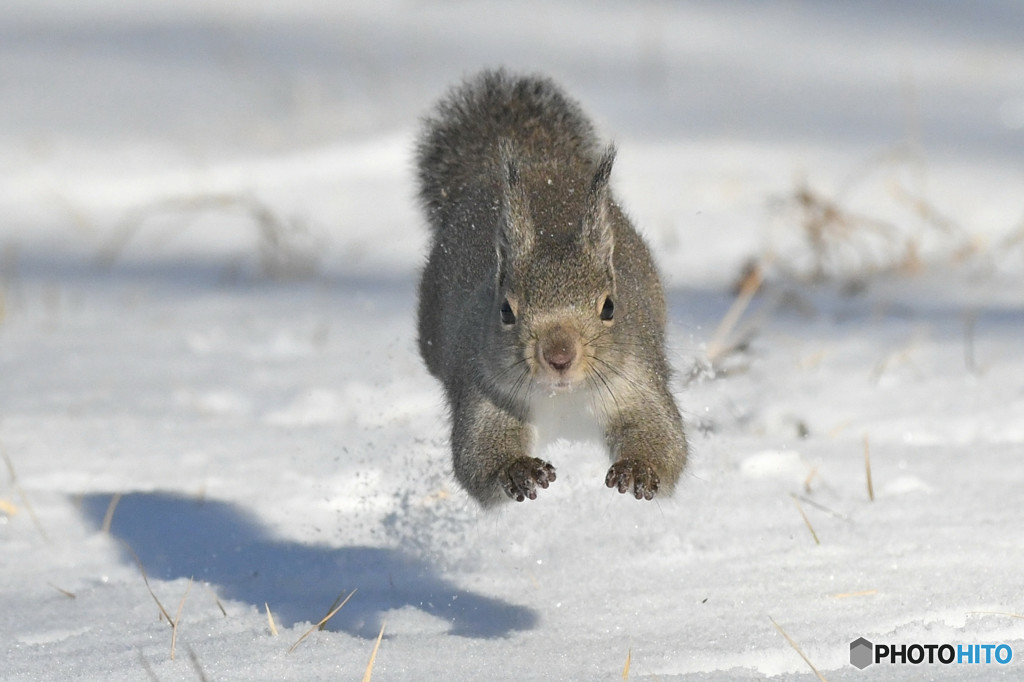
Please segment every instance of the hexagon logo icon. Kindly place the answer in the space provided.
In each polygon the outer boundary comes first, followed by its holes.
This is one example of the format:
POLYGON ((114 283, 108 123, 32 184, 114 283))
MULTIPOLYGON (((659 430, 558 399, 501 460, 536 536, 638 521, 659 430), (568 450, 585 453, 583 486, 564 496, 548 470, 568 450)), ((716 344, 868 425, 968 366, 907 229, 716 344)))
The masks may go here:
POLYGON ((857 668, 862 670, 873 663, 873 644, 862 636, 850 643, 850 663, 857 668))

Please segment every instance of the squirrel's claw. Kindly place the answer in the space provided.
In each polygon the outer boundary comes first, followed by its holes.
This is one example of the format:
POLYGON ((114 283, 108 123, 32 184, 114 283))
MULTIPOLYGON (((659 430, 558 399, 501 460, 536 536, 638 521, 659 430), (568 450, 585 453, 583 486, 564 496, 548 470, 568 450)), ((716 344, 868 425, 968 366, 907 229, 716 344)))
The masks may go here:
POLYGON ((551 482, 556 480, 555 468, 549 463, 537 458, 520 457, 511 463, 507 468, 505 476, 501 482, 502 488, 509 497, 516 501, 521 502, 528 498, 532 500, 537 498, 536 487, 547 488, 551 482))
POLYGON ((605 482, 607 487, 617 488, 620 493, 632 492, 633 496, 639 500, 643 499, 650 500, 654 498, 659 488, 659 478, 653 467, 643 461, 635 459, 624 459, 614 463, 609 470, 605 482))

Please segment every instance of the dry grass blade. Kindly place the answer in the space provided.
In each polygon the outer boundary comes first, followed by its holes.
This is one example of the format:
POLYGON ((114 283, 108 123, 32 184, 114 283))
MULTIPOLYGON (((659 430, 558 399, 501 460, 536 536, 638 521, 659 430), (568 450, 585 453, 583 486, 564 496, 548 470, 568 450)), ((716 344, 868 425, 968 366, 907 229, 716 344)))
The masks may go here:
POLYGON ((866 432, 863 437, 864 445, 864 453, 866 472, 866 478, 869 501, 874 502, 874 495, 870 457, 869 438, 866 432))
POLYGON ((978 367, 975 359, 974 344, 975 330, 977 318, 977 314, 973 312, 966 317, 964 331, 964 360, 967 371, 971 374, 978 374, 978 367))
POLYGON ((132 547, 126 542, 122 542, 134 558, 142 576, 147 589, 149 593, 157 605, 163 618, 166 619, 172 630, 171 648, 170 657, 174 661, 178 626, 185 601, 192 587, 193 579, 190 578, 187 588, 179 604, 175 618, 171 618, 170 614, 156 595, 151 586, 148 580, 148 576, 139 557, 132 547))
POLYGON ((622 680, 629 680, 629 675, 631 664, 631 648, 627 650, 627 655, 624 667, 622 673, 622 680))
POLYGON ((1011 612, 997 611, 973 611, 968 613, 968 615, 996 615, 1009 617, 1019 619, 1024 619, 1024 615, 1019 614, 1011 612))
POLYGON ((814 466, 809 472, 807 476, 804 481, 804 489, 806 493, 811 494, 811 483, 814 478, 818 476, 818 467, 814 466))
POLYGON ((141 650, 137 650, 139 661, 145 671, 146 671, 148 678, 154 682, 160 682, 159 678, 145 657, 141 650))
POLYGON ((278 631, 268 603, 265 602, 265 608, 267 616, 270 631, 273 636, 278 636, 278 631))
POLYGON ((132 547, 126 542, 122 541, 124 545, 134 558, 142 576, 146 587, 149 593, 156 603, 162 615, 169 623, 173 624, 173 620, 166 609, 153 590, 148 580, 148 576, 139 557, 132 547))
POLYGON ((738 322, 763 283, 762 271, 760 265, 755 265, 743 280, 736 298, 720 322, 708 346, 707 359, 713 363, 720 358, 731 347, 726 342, 732 333, 738 322))
MULTIPOLYGON (((339 606, 346 595, 343 592, 338 595, 334 601, 330 606, 327 613, 330 614, 335 613, 335 609, 339 606)), ((325 619, 321 620, 319 624, 318 629, 322 631, 326 628, 327 619, 331 616, 328 615, 325 619)))
POLYGON ((51 583, 46 583, 51 587, 70 599, 76 599, 77 595, 74 593, 67 590, 61 588, 51 583))
POLYGON ((826 678, 819 672, 799 646, 783 629, 773 618, 769 617, 769 619, 773 625, 778 631, 787 641, 790 645, 800 656, 810 668, 820 681, 827 682, 826 678))
POLYGON ((173 622, 172 623, 172 630, 171 651, 170 656, 171 660, 175 660, 175 650, 179 624, 185 601, 191 589, 193 582, 193 578, 190 578, 187 588, 180 602, 173 622))
POLYGON ((17 493, 21 501, 23 507, 25 508, 44 541, 49 542, 49 537, 41 523, 19 482, 13 464, 6 451, 0 445, 0 455, 4 460, 8 471, 10 483, 12 487, 17 493))
POLYGON ((218 608, 223 616, 227 617, 227 613, 225 608, 215 592, 208 582, 207 586, 218 608))
POLYGON ((189 645, 188 650, 189 658, 193 668, 197 676, 201 682, 208 682, 208 679, 203 669, 193 648, 189 645))
POLYGON ((831 516, 838 519, 849 522, 850 518, 848 515, 834 510, 810 498, 801 495, 791 494, 795 497, 803 504, 810 506, 831 516))
POLYGON ((112 496, 105 514, 101 527, 101 531, 109 536, 115 510, 122 498, 122 493, 117 493, 112 496))
POLYGON ((814 540, 816 545, 820 545, 820 541, 807 516, 803 509, 799 499, 795 494, 791 494, 792 499, 811 534, 814 540))
POLYGON ((384 631, 385 623, 382 623, 381 629, 376 640, 374 647, 371 653, 371 656, 363 676, 363 682, 371 682, 373 669, 384 631))
POLYGON ((351 598, 355 593, 357 589, 353 589, 346 598, 335 607, 319 622, 308 630, 289 648, 288 653, 293 652, 299 644, 307 638, 311 634, 318 629, 333 617, 351 598))

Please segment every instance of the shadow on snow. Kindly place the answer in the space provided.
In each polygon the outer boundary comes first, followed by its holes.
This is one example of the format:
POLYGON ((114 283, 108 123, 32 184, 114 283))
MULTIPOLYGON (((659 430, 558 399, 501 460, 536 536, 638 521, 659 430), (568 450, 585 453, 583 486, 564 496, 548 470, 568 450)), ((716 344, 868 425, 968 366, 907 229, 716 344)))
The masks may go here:
MULTIPOLYGON (((327 628, 369 638, 377 636, 384 611, 411 606, 450 623, 450 634, 491 639, 536 626, 537 616, 533 610, 459 588, 439 575, 437 569, 425 561, 398 550, 365 546, 335 547, 272 539, 256 520, 237 507, 225 503, 157 492, 125 494, 116 507, 110 533, 132 548, 151 578, 172 579, 193 577, 216 585, 219 596, 251 603, 261 609, 266 601, 278 622, 287 628, 298 622, 316 622, 325 615, 337 597, 358 588, 356 595, 327 623, 327 628)), ((83 508, 86 518, 99 529, 109 506, 111 495, 97 494, 84 497, 83 508)), ((127 548, 121 552, 125 561, 134 561, 127 548)))

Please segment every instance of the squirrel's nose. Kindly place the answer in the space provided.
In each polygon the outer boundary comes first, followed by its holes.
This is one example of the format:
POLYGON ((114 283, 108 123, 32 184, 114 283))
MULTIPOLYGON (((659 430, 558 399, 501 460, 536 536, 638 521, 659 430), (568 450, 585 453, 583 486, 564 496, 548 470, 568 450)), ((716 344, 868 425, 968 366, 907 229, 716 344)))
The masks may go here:
POLYGON ((577 345, 573 337, 566 329, 558 327, 541 343, 541 355, 543 362, 553 370, 560 373, 564 372, 571 368, 577 358, 577 345))
POLYGON ((575 359, 575 353, 572 348, 565 347, 561 347, 556 349, 545 349, 543 355, 545 362, 553 369, 560 372, 567 370, 572 364, 575 359))

